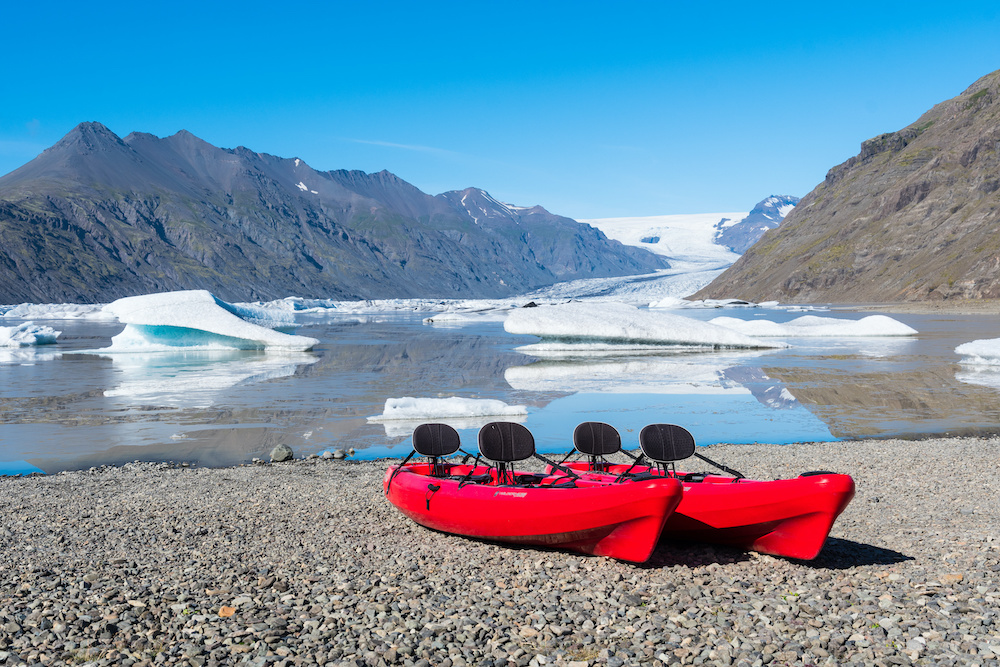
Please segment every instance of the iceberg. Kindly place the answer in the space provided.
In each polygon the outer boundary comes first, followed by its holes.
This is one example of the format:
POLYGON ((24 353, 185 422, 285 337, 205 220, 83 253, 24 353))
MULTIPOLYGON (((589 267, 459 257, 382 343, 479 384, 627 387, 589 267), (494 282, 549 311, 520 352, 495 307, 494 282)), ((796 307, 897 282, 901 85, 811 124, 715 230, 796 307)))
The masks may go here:
POLYGON ((503 324, 508 333, 536 335, 544 339, 554 339, 566 342, 592 342, 596 341, 637 344, 682 345, 698 348, 718 349, 727 348, 785 348, 787 344, 756 339, 729 328, 669 313, 637 308, 628 304, 612 302, 573 302, 564 304, 512 310, 503 324))
POLYGON ((508 310, 489 310, 487 311, 446 311, 423 319, 422 322, 427 325, 436 324, 450 326, 458 326, 483 322, 499 322, 504 320, 507 314, 508 310))
POLYGON ((294 313, 249 305, 233 305, 220 300, 204 289, 153 294, 120 299, 103 307, 103 311, 113 315, 127 327, 112 339, 112 347, 95 351, 99 353, 123 352, 175 351, 179 349, 274 349, 304 351, 311 349, 320 342, 314 338, 285 333, 276 329, 289 328, 295 325, 294 313))
POLYGON ((892 318, 882 315, 872 315, 856 320, 814 316, 803 316, 784 323, 779 323, 767 320, 745 320, 729 317, 719 317, 712 319, 710 323, 736 331, 751 337, 887 337, 908 336, 918 334, 916 330, 892 318))
POLYGON ((403 397, 386 399, 383 415, 369 417, 368 421, 377 422, 392 420, 428 420, 452 417, 498 417, 523 416, 527 414, 527 406, 519 405, 512 406, 495 399, 474 399, 458 397, 438 398, 424 398, 403 397))
POLYGON ((55 344, 57 338, 62 333, 50 327, 37 325, 32 322, 26 322, 17 326, 11 327, 0 327, 0 347, 15 348, 40 345, 55 344))
POLYGON ((70 320, 113 320, 114 316, 102 311, 102 304, 39 304, 26 303, 9 307, 0 307, 0 317, 11 319, 70 320))
POLYGON ((1000 366, 1000 338, 994 339, 984 339, 976 340, 960 345, 955 348, 955 352, 963 357, 959 362, 963 364, 977 366, 1000 366))
POLYGON ((369 422, 383 424, 387 437, 404 437, 410 434, 419 424, 427 422, 438 422, 445 423, 459 430, 478 429, 487 423, 498 418, 508 421, 523 422, 527 417, 527 407, 523 405, 510 405, 495 399, 475 399, 458 397, 438 398, 401 397, 403 398, 387 398, 382 415, 368 417, 369 422))

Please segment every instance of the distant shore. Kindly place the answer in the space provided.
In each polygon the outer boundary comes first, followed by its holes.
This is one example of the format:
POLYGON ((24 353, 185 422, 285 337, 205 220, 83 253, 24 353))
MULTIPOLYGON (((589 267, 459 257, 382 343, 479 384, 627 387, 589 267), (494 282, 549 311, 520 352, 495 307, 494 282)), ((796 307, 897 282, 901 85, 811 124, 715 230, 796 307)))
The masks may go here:
POLYGON ((931 301, 921 302, 909 302, 889 304, 840 304, 832 307, 839 310, 878 311, 919 314, 936 313, 963 314, 978 314, 995 315, 1000 314, 1000 299, 988 299, 984 300, 931 301))
POLYGON ((966 664, 1000 660, 1000 477, 1000 438, 873 440, 783 445, 714 445, 709 455, 753 478, 789 477, 814 468, 852 473, 859 489, 816 561, 800 562, 703 544, 661 543, 643 566, 562 552, 485 543, 425 530, 404 517, 383 498, 380 480, 389 461, 300 460, 287 463, 208 469, 142 463, 45 476, 0 479, 0 664, 79 662, 98 664, 221 664, 447 665, 515 665, 738 664, 966 664))

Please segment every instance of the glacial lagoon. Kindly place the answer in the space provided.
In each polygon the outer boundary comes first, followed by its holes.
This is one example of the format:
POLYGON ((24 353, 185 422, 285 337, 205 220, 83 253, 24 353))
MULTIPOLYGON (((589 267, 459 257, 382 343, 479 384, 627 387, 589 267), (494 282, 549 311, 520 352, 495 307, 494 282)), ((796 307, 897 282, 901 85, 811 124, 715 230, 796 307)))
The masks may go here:
MULTIPOLYGON (((691 429, 699 444, 854 440, 869 437, 994 433, 1000 430, 1000 368, 962 364, 956 346, 1000 335, 1000 315, 887 314, 919 332, 912 336, 780 338, 790 346, 780 349, 717 350, 643 349, 568 354, 536 349, 537 336, 505 332, 502 317, 466 317, 425 324, 430 313, 400 310, 295 314, 297 333, 320 341, 310 351, 192 350, 99 354, 124 327, 119 321, 90 319, 30 320, 62 332, 55 344, 0 349, 0 474, 57 471, 139 460, 184 462, 204 466, 232 465, 266 457, 276 444, 288 444, 298 457, 352 447, 356 458, 405 457, 415 420, 370 420, 383 414, 388 399, 488 399, 525 408, 520 420, 534 433, 540 452, 557 453, 570 449, 572 429, 581 421, 605 421, 620 429, 626 447, 636 447, 638 430, 650 422, 673 422, 691 429)), ((748 320, 791 321, 803 313, 761 308, 673 311, 703 321, 723 315, 748 320)), ((465 447, 474 450, 478 425, 490 419, 473 417, 457 424, 465 447)), ((834 308, 818 315, 855 320, 871 314, 859 310, 834 308)), ((22 320, 4 319, 2 326, 17 326, 22 320)))

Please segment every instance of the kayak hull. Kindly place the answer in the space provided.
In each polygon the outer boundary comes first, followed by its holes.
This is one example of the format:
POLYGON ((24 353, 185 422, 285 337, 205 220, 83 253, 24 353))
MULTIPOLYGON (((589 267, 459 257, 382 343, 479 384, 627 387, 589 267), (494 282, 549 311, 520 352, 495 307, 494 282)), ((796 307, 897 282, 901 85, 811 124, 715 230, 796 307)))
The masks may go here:
MULTIPOLYGON (((855 483, 849 475, 824 473, 770 481, 739 479, 727 476, 705 475, 703 481, 686 481, 681 501, 664 526, 661 539, 695 541, 729 545, 772 555, 805 560, 814 559, 820 553, 834 523, 855 495, 855 483)), ((617 474, 629 469, 627 465, 613 465, 606 472, 610 474, 617 474)), ((631 469, 632 473, 650 472, 648 468, 637 466, 631 469)), ((586 463, 571 463, 572 468, 583 470, 587 468, 586 463)), ((676 473, 682 479, 685 473, 676 473)))
MULTIPOLYGON (((681 501, 682 485, 678 480, 663 478, 615 484, 606 479, 582 480, 570 487, 568 477, 558 473, 529 486, 488 483, 460 483, 459 477, 470 471, 469 466, 453 466, 448 477, 432 477, 427 463, 388 468, 383 483, 388 500, 406 516, 421 525, 435 530, 484 540, 563 549, 635 562, 647 561, 660 537, 667 519, 681 501)), ((474 476, 488 471, 483 468, 471 471, 474 476)))

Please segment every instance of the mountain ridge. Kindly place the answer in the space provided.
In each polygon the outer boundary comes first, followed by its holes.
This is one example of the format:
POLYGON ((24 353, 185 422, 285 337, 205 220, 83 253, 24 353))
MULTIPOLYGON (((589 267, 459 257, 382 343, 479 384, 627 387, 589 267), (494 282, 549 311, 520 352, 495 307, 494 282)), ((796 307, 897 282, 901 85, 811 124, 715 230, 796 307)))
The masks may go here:
MULTIPOLYGON (((432 197, 387 170, 370 174, 355 170, 316 171, 297 158, 283 158, 242 148, 220 149, 183 130, 163 139, 138 131, 121 138, 98 122, 82 123, 37 158, 0 179, 0 302, 43 301, 107 301, 133 294, 178 289, 207 289, 226 300, 254 300, 298 296, 332 298, 439 297, 503 297, 574 278, 648 273, 668 266, 661 258, 610 240, 593 228, 533 206, 518 225, 478 225, 448 192, 432 197)), ((482 190, 481 202, 495 202, 496 216, 522 209, 500 204, 482 190)))
POLYGON ((1000 178, 1000 74, 1000 70, 982 77, 956 97, 937 104, 905 128, 863 141, 859 153, 829 170, 824 181, 804 197, 778 229, 770 231, 714 282, 694 295, 695 299, 735 297, 755 301, 873 303, 1000 298, 1000 178))

